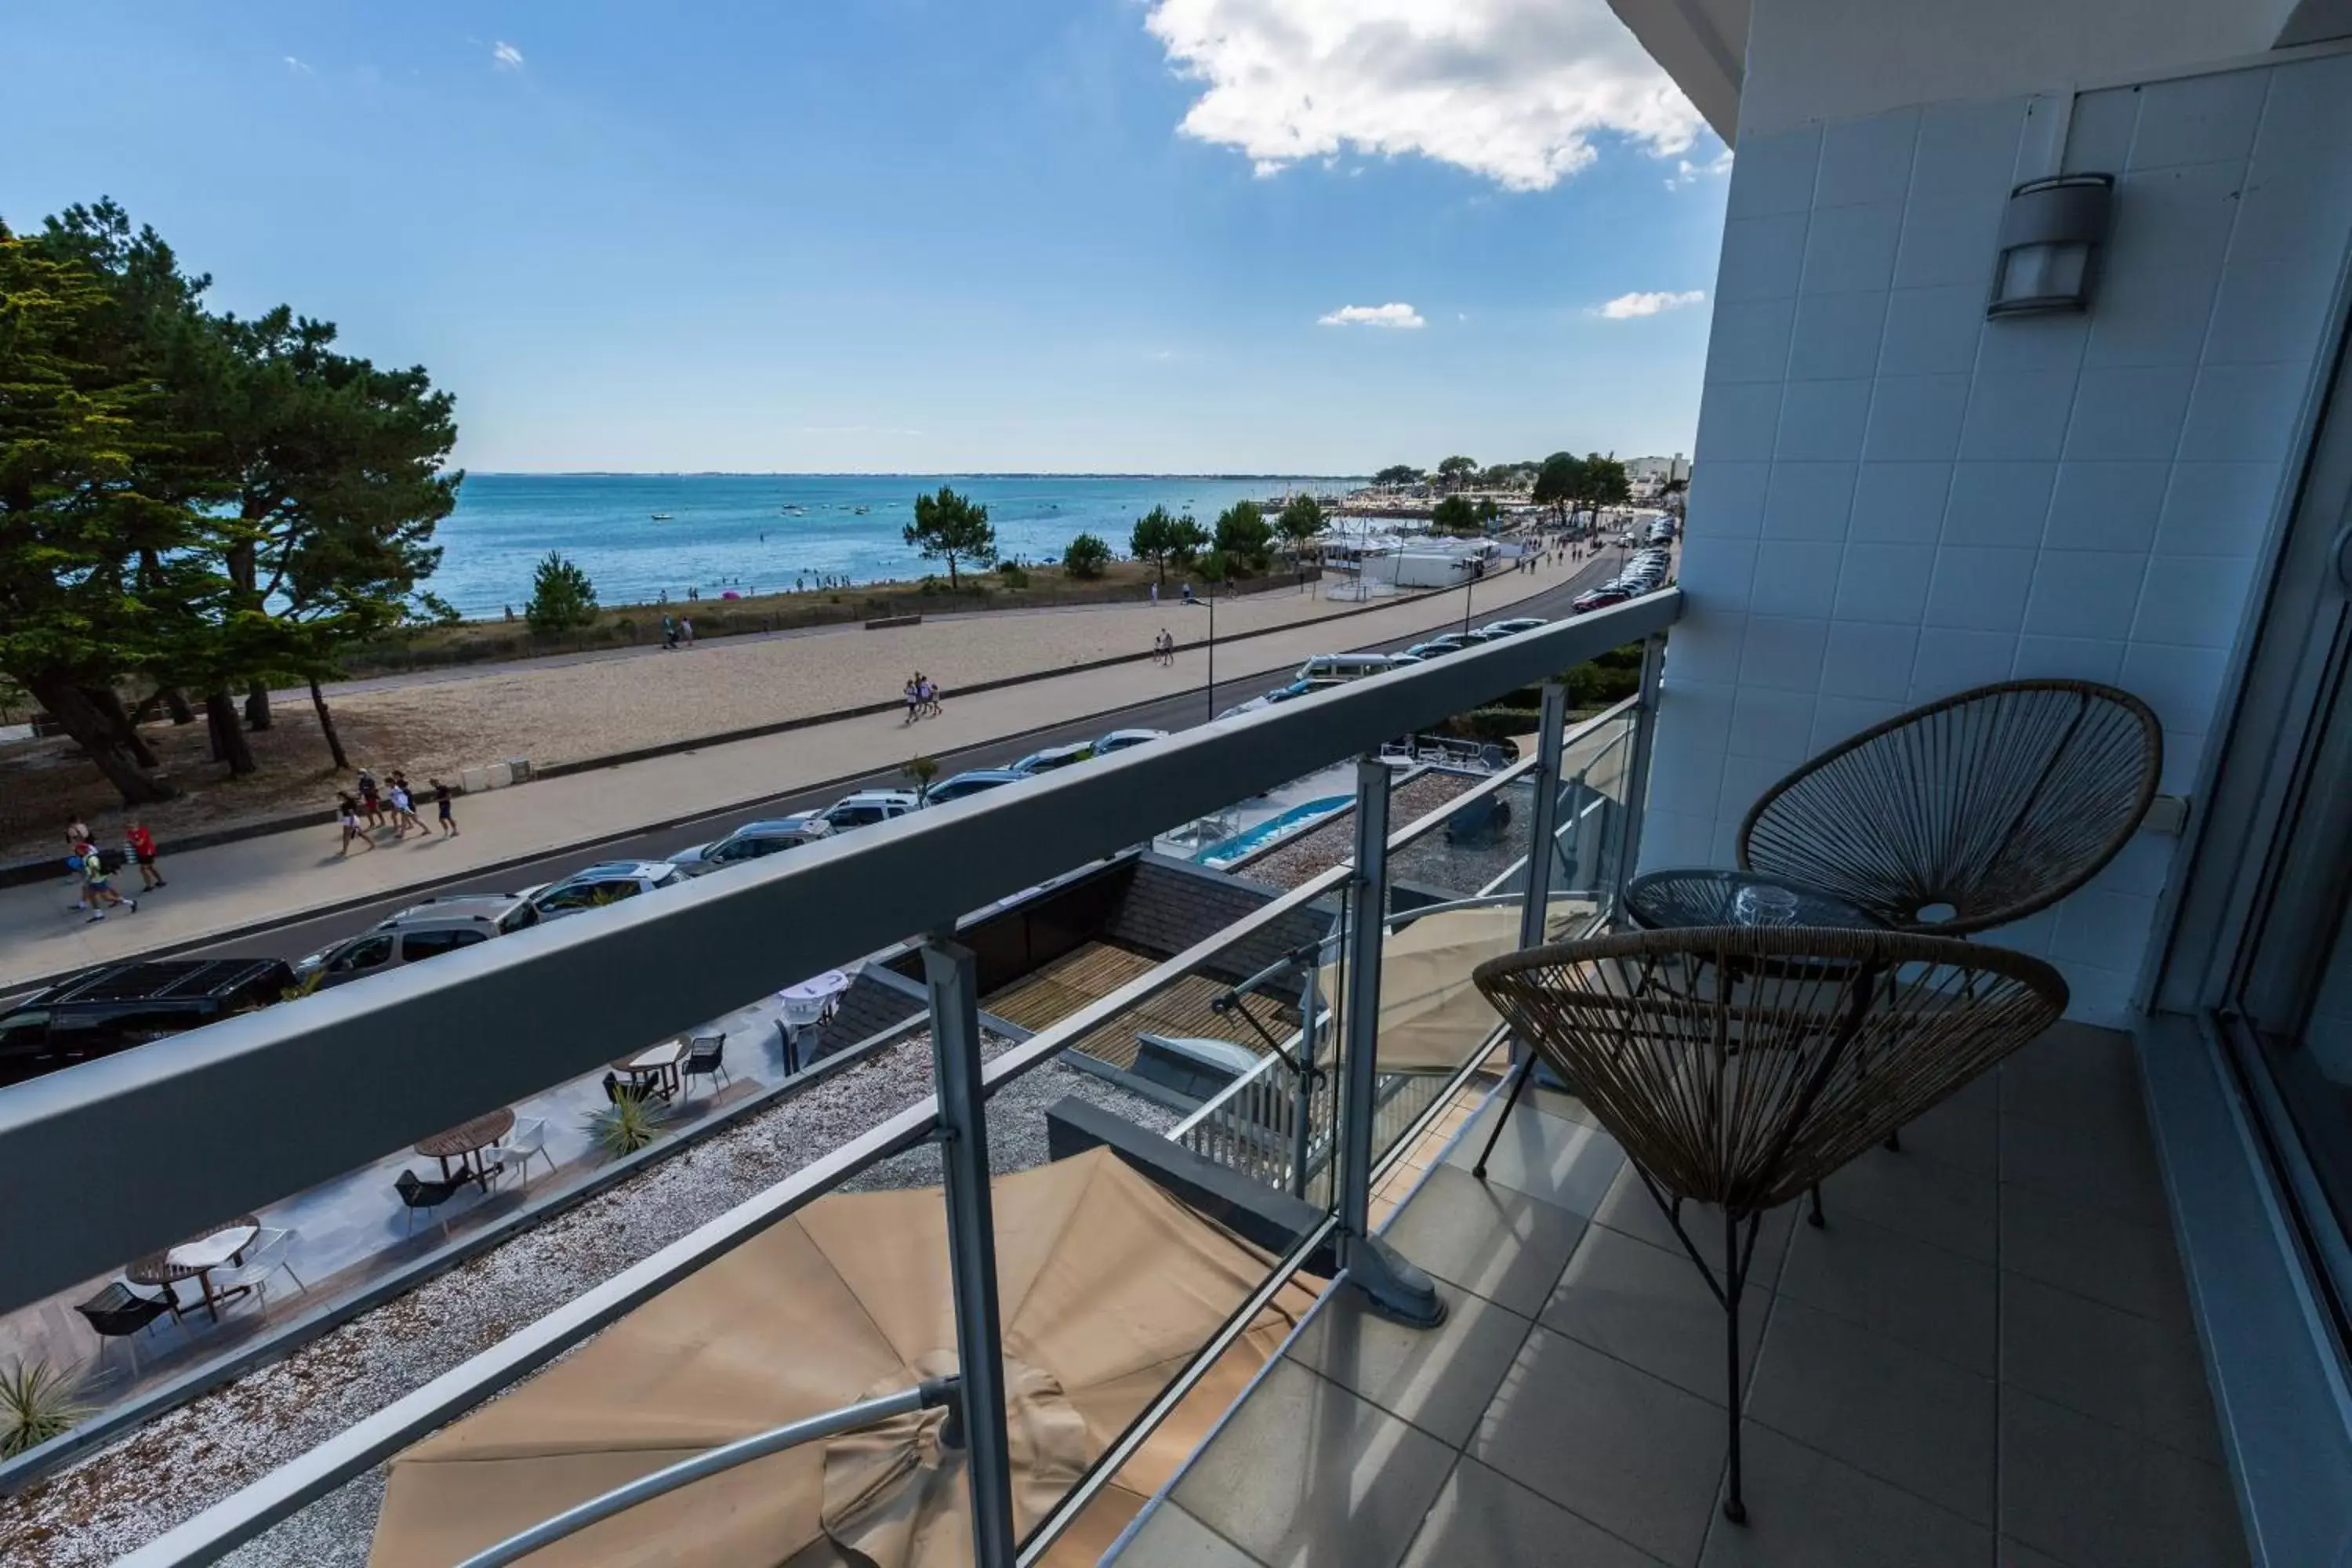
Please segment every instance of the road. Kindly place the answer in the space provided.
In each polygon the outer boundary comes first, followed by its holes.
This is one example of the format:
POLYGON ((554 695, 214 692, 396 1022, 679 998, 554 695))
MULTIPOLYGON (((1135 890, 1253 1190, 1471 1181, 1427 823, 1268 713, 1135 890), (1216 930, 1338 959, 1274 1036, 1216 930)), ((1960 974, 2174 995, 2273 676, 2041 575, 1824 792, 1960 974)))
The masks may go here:
MULTIPOLYGON (((723 835, 745 821, 826 806, 854 789, 907 787, 894 768, 856 779, 854 783, 783 794, 747 805, 738 805, 677 826, 557 852, 521 866, 410 887, 379 900, 245 931, 221 940, 157 948, 142 957, 281 957, 289 961, 362 931, 426 895, 503 890, 551 881, 590 864, 621 858, 658 859, 723 835)), ((1202 722, 1212 713, 1208 696, 1198 690, 1076 721, 1055 729, 940 754, 941 777, 970 769, 1003 765, 1032 751, 1124 728, 1182 729, 1202 722)), ((1575 577, 1510 607, 1511 615, 1564 616, 1573 596, 1613 574, 1623 555, 1612 550, 1583 567, 1575 577)), ((1254 680, 1247 688, 1220 685, 1214 706, 1222 710, 1255 694, 1254 680)), ((1394 651, 1417 638, 1402 638, 1346 650, 1368 652, 1394 651)), ((0 998, 1 1009, 29 993, 0 998)))

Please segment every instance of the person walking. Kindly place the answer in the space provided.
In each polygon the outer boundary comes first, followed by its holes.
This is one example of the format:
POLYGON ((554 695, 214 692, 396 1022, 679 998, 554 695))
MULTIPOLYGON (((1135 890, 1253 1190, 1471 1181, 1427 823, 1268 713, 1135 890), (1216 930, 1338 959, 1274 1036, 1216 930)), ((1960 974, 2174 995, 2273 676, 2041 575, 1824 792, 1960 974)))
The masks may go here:
POLYGON ((359 773, 356 783, 359 793, 359 806, 370 827, 381 826, 382 810, 378 780, 370 770, 363 768, 359 773))
POLYGON ((91 907, 85 924, 104 920, 109 908, 126 908, 131 912, 137 912, 137 900, 126 900, 111 887, 111 873, 104 856, 94 844, 84 843, 79 848, 84 867, 85 889, 91 907))
POLYGON ((355 840, 367 849, 372 850, 374 845, 362 829, 358 802, 347 794, 339 794, 339 821, 341 830, 341 842, 336 858, 344 858, 355 840))
POLYGON ((909 726, 920 717, 920 700, 919 689, 919 676, 909 678, 904 685, 903 693, 906 712, 902 727, 909 726))
POLYGON ((453 809, 453 793, 449 785, 436 778, 428 778, 428 784, 432 790, 440 830, 445 837, 456 837, 460 833, 454 821, 453 809))
POLYGON ((665 651, 674 650, 677 647, 678 636, 675 620, 670 615, 665 614, 661 618, 662 647, 665 651))
POLYGON ((695 632, 692 621, 689 617, 680 617, 680 630, 684 645, 690 648, 695 643, 695 632))
POLYGON ((421 835, 426 831, 421 820, 414 811, 413 801, 404 775, 395 773, 393 776, 389 801, 394 814, 396 837, 404 838, 410 827, 414 826, 421 835))
POLYGON ((1155 578, 1150 585, 1150 601, 1153 606, 1157 607, 1160 602, 1160 584, 1155 578))
POLYGON ((167 886, 156 865, 156 846, 150 831, 136 818, 126 825, 125 838, 127 847, 142 879, 142 893, 167 886))
POLYGON ((940 700, 940 689, 937 683, 919 674, 918 679, 919 708, 929 717, 943 716, 943 707, 940 700))
POLYGON ((84 912, 89 907, 82 846, 90 841, 90 835, 86 824, 78 817, 70 821, 65 832, 68 853, 66 858, 76 896, 75 912, 84 912))

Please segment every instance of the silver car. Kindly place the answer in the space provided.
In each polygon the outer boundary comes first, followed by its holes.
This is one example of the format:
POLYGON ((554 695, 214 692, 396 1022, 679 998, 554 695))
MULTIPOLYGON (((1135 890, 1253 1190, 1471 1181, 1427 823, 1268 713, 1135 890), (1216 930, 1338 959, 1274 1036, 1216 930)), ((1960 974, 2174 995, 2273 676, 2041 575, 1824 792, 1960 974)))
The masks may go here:
POLYGON ((723 837, 675 854, 668 860, 686 877, 694 878, 734 865, 745 864, 772 854, 812 843, 832 834, 832 826, 815 813, 745 823, 723 837))
POLYGON ((530 901, 517 895, 456 895, 436 899, 398 912, 366 931, 309 954, 293 965, 297 983, 306 989, 323 989, 468 946, 540 923, 541 912, 530 901))

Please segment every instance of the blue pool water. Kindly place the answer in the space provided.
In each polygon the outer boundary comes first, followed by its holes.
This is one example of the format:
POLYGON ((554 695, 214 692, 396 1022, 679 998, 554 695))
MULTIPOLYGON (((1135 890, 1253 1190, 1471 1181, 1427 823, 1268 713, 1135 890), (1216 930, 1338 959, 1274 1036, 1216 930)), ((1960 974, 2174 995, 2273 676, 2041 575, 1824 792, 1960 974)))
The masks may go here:
POLYGON ((1286 837, 1352 805, 1354 796, 1342 795, 1319 798, 1290 808, 1244 831, 1202 848, 1193 857, 1197 863, 1214 868, 1223 868, 1276 840, 1286 837))

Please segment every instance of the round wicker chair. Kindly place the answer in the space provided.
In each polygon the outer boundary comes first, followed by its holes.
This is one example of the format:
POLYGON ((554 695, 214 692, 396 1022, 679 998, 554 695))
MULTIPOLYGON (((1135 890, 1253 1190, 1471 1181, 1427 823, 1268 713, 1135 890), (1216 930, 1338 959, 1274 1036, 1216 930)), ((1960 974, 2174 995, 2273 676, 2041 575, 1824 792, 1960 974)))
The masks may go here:
POLYGON ((1979 687, 1897 716, 1832 747, 1775 784, 1750 808, 1737 839, 1740 867, 1838 893, 1894 928, 1957 936, 2008 924, 2057 902, 2094 877, 2136 832, 2155 795, 2162 756, 2160 726, 2146 704, 2127 692, 2088 682, 2035 679, 1979 687))
POLYGON ((1475 982, 1521 1039, 1572 1084, 1597 1121, 1617 1139, 1726 1311, 1730 1423, 1727 1517, 1744 1521, 1739 1458, 1739 1303, 1762 1213, 1791 1200, 2038 1036, 2064 1011, 2068 988, 2053 967, 2030 956, 1935 935, 1797 928, 1698 928, 1610 936, 1532 949, 1480 963, 1475 982), (1718 1205, 1724 1214, 1723 1261, 1719 1276, 1682 1226, 1685 1201, 1718 1205))

